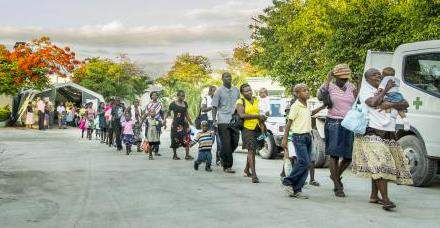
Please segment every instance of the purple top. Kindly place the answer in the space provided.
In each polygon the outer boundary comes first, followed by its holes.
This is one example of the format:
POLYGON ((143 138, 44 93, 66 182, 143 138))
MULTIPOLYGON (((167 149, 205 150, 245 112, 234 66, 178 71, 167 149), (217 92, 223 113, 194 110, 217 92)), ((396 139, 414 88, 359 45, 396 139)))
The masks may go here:
POLYGON ((353 92, 356 88, 355 87, 352 83, 348 82, 343 86, 345 87, 345 91, 343 90, 333 83, 329 83, 329 89, 330 98, 333 104, 332 108, 328 110, 328 112, 327 116, 334 119, 343 119, 352 106, 355 101, 355 98, 353 92))

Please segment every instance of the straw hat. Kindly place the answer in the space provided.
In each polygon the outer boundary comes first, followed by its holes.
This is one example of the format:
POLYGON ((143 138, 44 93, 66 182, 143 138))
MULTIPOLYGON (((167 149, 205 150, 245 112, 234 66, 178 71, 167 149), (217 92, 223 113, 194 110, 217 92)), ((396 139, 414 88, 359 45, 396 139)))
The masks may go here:
POLYGON ((352 72, 348 65, 349 64, 337 64, 333 69, 333 75, 338 78, 344 79, 349 78, 352 72))

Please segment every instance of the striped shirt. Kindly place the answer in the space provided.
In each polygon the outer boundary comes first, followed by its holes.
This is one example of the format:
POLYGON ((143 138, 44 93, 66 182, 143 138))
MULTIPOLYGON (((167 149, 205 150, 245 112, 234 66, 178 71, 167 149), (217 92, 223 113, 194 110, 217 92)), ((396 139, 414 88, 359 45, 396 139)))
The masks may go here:
POLYGON ((196 136, 195 141, 198 142, 199 146, 199 150, 211 150, 214 142, 214 134, 212 131, 208 131, 206 132, 199 132, 196 136))

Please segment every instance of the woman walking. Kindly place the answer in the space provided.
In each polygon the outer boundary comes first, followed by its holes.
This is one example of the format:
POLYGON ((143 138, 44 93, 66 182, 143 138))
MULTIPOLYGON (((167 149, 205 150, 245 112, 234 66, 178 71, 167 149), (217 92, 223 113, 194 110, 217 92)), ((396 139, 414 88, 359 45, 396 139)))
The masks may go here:
POLYGON ((157 124, 156 126, 156 130, 158 135, 159 141, 155 147, 153 153, 154 151, 155 156, 162 156, 159 152, 161 129, 164 124, 163 123, 162 113, 163 113, 161 104, 158 100, 158 93, 154 91, 150 93, 150 97, 151 101, 147 106, 146 109, 146 113, 148 114, 152 112, 154 113, 154 120, 155 118, 157 124))
POLYGON ((243 148, 248 150, 247 156, 247 160, 243 175, 252 178, 252 183, 259 183, 259 180, 257 176, 255 165, 255 154, 260 147, 261 141, 257 140, 264 130, 265 132, 264 121, 266 120, 266 116, 264 114, 260 114, 259 106, 259 100, 255 97, 252 96, 252 90, 249 84, 245 83, 240 88, 240 92, 243 98, 239 99, 237 102, 236 107, 238 115, 244 120, 243 123, 242 136, 243 148))
POLYGON ((388 182, 391 181, 400 184, 413 184, 407 160, 401 147, 396 140, 396 124, 390 113, 387 113, 381 110, 392 108, 399 110, 404 110, 409 106, 406 101, 391 103, 383 100, 386 93, 395 85, 390 79, 385 89, 378 89, 380 83, 382 79, 381 73, 376 69, 373 68, 366 71, 364 77, 359 95, 359 99, 364 108, 367 108, 367 114, 369 120, 365 135, 357 135, 354 140, 353 157, 353 162, 352 169, 354 173, 360 176, 371 178, 372 186, 370 197, 370 203, 374 203, 381 204, 384 210, 389 210, 397 206, 389 199, 388 192, 388 182), (379 198, 378 192, 380 192, 381 198, 379 198))
POLYGON ((95 111, 93 107, 93 102, 92 104, 91 102, 86 105, 86 109, 85 113, 87 120, 87 138, 90 140, 92 140, 92 135, 94 127, 94 121, 96 112, 95 111))
POLYGON ((323 98, 323 94, 327 93, 331 103, 328 107, 328 112, 324 127, 325 135, 325 148, 326 152, 330 157, 330 177, 334 184, 334 192, 336 197, 345 197, 344 188, 341 179, 342 174, 350 164, 352 159, 353 139, 354 135, 352 132, 341 126, 341 123, 347 113, 351 108, 357 95, 355 86, 348 81, 351 74, 350 68, 345 64, 338 64, 329 74, 327 82, 323 85, 318 93, 318 97, 321 101, 323 98))
POLYGON ((190 138, 189 133, 189 124, 193 125, 190 116, 189 118, 188 109, 188 105, 185 99, 185 92, 180 89, 177 93, 177 100, 172 102, 169 107, 166 117, 170 116, 173 112, 173 120, 171 126, 171 147, 173 150, 173 160, 181 160, 177 155, 177 148, 181 147, 185 147, 185 160, 191 160, 194 158, 189 155, 190 138))
POLYGON ((141 152, 142 151, 141 149, 142 137, 141 137, 143 121, 142 113, 139 100, 135 100, 134 104, 132 105, 130 109, 132 118, 133 118, 134 122, 133 133, 134 131, 134 144, 136 144, 137 148, 137 152, 141 152))

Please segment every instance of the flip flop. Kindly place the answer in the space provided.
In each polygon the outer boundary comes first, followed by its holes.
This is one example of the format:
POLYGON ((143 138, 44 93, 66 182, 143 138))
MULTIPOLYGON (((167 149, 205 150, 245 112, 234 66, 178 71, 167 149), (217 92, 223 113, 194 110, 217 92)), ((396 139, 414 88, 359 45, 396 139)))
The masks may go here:
POLYGON ((383 203, 382 199, 370 199, 369 203, 383 205, 383 203))
POLYGON ((393 202, 389 201, 390 202, 384 203, 383 204, 382 208, 387 211, 389 211, 394 208, 396 208, 396 206, 393 202))
POLYGON ((188 155, 189 156, 185 156, 185 160, 193 160, 194 158, 192 156, 188 155))
POLYGON ((251 177, 251 173, 249 171, 248 173, 244 172, 243 171, 243 175, 242 173, 243 177, 251 177))
POLYGON ((181 158, 180 158, 176 156, 177 157, 173 157, 173 160, 181 160, 181 158))

